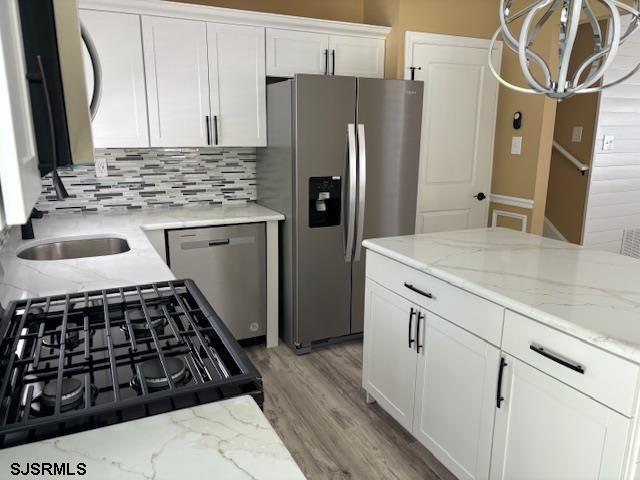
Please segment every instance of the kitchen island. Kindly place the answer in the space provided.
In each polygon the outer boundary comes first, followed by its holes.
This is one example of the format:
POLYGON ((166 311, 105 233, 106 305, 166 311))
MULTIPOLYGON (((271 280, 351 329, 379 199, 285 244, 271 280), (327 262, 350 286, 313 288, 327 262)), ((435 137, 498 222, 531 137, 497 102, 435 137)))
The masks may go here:
MULTIPOLYGON (((0 450, 1 478, 10 478, 12 470, 41 469, 46 463, 66 466, 67 475, 57 474, 55 478, 85 478, 91 480, 174 480, 180 478, 196 480, 215 479, 251 479, 296 480, 305 478, 286 448, 251 397, 246 396, 177 411, 29 444, 0 450), (78 473, 81 469, 86 473, 82 476, 78 473)), ((20 478, 44 478, 40 474, 20 475, 20 478)))
POLYGON ((366 240, 367 256, 363 384, 369 401, 376 401, 460 478, 636 478, 639 445, 638 426, 640 371, 640 261, 506 229, 477 230, 366 240))

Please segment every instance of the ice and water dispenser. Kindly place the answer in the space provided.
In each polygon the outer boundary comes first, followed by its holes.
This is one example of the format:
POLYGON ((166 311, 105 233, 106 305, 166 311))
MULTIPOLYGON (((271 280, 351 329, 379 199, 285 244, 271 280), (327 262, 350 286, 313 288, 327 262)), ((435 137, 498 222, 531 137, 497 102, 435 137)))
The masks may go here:
POLYGON ((341 177, 311 177, 309 180, 309 228, 320 228, 340 225, 341 219, 341 177))

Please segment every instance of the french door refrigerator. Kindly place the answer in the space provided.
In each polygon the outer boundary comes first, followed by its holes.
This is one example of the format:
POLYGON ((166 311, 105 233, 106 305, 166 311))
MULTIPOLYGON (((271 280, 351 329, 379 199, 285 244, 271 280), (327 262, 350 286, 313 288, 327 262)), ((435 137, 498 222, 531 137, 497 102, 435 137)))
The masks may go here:
POLYGON ((258 152, 257 171, 258 202, 283 213, 287 218, 280 226, 280 300, 281 336, 296 353, 305 353, 315 346, 362 334, 364 318, 365 253, 361 245, 366 238, 414 234, 415 224, 423 95, 423 82, 314 75, 297 75, 294 79, 271 84, 267 87, 268 146, 258 152))

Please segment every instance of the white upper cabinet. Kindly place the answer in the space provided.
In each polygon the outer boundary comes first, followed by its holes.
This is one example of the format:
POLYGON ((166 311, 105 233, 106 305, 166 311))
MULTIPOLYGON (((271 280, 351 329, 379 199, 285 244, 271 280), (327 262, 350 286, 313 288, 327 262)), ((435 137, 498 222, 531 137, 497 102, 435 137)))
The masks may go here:
MULTIPOLYGON (((149 137, 143 54, 142 50, 140 16, 138 15, 89 10, 80 10, 80 17, 95 45, 100 63, 102 75, 102 93, 96 116, 92 122, 93 141, 95 148, 149 147, 149 137)), ((88 53, 85 47, 84 56, 88 92, 91 97, 94 87, 93 71, 88 53)))
POLYGON ((212 119, 211 126, 212 144, 222 146, 267 146, 266 129, 266 89, 264 28, 259 27, 209 23, 207 27, 211 108, 212 119))
POLYGON ((384 39, 355 36, 330 35, 326 34, 280 29, 267 28, 266 32, 267 44, 267 75, 281 77, 292 77, 297 73, 354 76, 377 78, 384 78, 384 61, 385 43, 384 39))
POLYGON ((631 423, 628 419, 559 381, 506 354, 502 393, 504 399, 496 415, 491 471, 491 479, 551 480, 556 479, 615 479, 624 478, 623 469, 631 423))
POLYGON ((420 334, 417 340, 422 347, 418 357, 413 435, 419 440, 460 479, 486 479, 489 474, 493 425, 496 403, 496 393, 500 356, 499 349, 430 312, 421 312, 420 334))
MULTIPOLYGON (((102 99, 93 126, 94 145, 101 148, 154 147, 253 147, 266 146, 266 76, 292 77, 297 73, 378 77, 384 77, 384 39, 390 30, 386 27, 260 13, 206 6, 142 0, 127 2, 120 0, 79 0, 81 17, 96 45, 103 71, 102 99)), ((85 67, 89 90, 93 92, 93 73, 85 53, 85 67)))
POLYGON ((142 16, 144 54, 148 103, 150 139, 152 147, 195 147, 206 146, 211 143, 210 126, 209 71, 207 55, 207 30, 205 22, 149 16, 142 16))
POLYGON ((27 81, 17 0, 5 0, 0 3, 0 137, 0 185, 2 192, 2 207, 7 224, 16 225, 26 223, 41 192, 41 184, 27 81))
POLYGON ((334 75, 354 76, 372 78, 384 78, 384 70, 385 41, 381 39, 331 35, 329 39, 330 63, 330 70, 334 75))
POLYGON ((329 74, 329 65, 328 60, 329 36, 325 34, 290 30, 266 28, 266 49, 267 75, 278 77, 293 77, 296 73, 309 74, 329 74))

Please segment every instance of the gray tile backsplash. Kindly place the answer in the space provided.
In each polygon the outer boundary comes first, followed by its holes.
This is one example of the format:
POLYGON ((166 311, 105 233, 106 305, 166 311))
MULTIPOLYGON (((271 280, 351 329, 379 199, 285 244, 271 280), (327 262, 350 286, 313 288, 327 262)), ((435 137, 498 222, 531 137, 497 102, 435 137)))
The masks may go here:
POLYGON ((243 203, 256 200, 256 153, 254 148, 182 148, 178 149, 98 149, 95 153, 96 158, 107 158, 109 177, 96 178, 94 166, 78 166, 58 170, 70 197, 62 201, 57 200, 50 177, 43 178, 43 192, 36 207, 49 214, 73 211, 90 211, 125 210, 148 208, 243 203))

